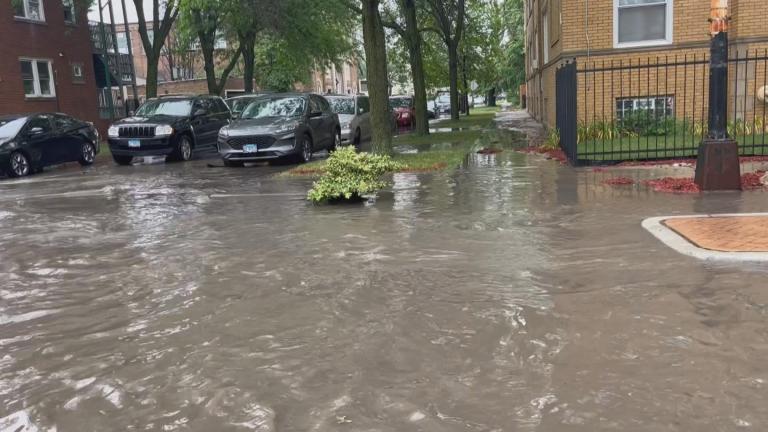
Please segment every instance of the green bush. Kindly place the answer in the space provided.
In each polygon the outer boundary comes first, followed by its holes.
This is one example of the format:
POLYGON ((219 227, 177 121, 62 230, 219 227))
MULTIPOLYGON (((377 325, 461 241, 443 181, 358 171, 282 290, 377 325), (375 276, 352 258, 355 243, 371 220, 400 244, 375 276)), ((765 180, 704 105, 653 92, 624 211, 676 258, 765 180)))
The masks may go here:
POLYGON ((356 152, 353 146, 346 146, 332 152, 325 165, 325 172, 308 193, 308 199, 315 203, 320 203, 339 200, 348 200, 372 193, 386 186, 385 182, 380 179, 382 175, 402 168, 401 164, 393 160, 388 156, 356 152))

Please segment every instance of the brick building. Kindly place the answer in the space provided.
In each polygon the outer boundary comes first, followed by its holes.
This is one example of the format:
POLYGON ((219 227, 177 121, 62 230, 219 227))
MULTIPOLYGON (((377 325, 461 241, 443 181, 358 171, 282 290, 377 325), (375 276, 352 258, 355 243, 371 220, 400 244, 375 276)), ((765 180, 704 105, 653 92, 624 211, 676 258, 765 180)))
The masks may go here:
MULTIPOLYGON (((708 32, 709 0, 525 0, 526 40, 526 80, 527 108, 532 115, 549 126, 554 126, 556 117, 556 69, 567 61, 575 61, 579 67, 598 72, 580 74, 577 95, 579 119, 613 119, 639 107, 665 110, 675 117, 685 116, 695 119, 706 119, 708 89, 706 84, 710 37, 708 32), (668 66, 685 62, 685 66, 668 66)), ((731 21, 729 34, 731 57, 762 56, 768 48, 768 27, 764 24, 767 11, 766 0, 731 0, 731 21)), ((766 110, 765 103, 758 94, 768 79, 762 60, 758 62, 731 62, 730 94, 744 100, 728 110, 732 119, 763 116, 766 110)))
POLYGON ((14 2, 4 1, 0 9, 0 61, 0 114, 48 111, 64 112, 84 120, 97 122, 98 118, 98 106, 90 36, 86 10, 79 9, 72 0, 19 0, 14 2))

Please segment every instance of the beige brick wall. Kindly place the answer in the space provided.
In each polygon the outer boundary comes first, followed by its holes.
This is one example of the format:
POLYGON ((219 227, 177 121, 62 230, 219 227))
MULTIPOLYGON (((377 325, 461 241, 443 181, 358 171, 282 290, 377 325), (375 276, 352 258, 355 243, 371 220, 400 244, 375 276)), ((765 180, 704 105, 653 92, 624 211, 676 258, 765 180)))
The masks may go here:
MULTIPOLYGON (((555 122, 555 69, 565 60, 576 59, 581 68, 609 66, 648 64, 673 62, 675 57, 681 60, 705 59, 709 52, 708 20, 710 3, 699 0, 674 0, 673 44, 654 47, 614 49, 613 30, 613 0, 590 0, 588 12, 583 1, 561 0, 563 26, 560 39, 550 47, 550 64, 542 65, 541 51, 539 55, 539 70, 528 69, 528 90, 529 110, 538 119, 552 127, 555 122)), ((616 98, 621 98, 671 95, 675 97, 675 116, 706 121, 708 94, 706 79, 708 72, 706 64, 696 66, 661 68, 657 74, 655 67, 638 71, 618 73, 579 74, 579 116, 582 121, 612 117, 615 113, 616 98), (660 85, 656 90, 657 77, 660 85), (692 91, 694 85, 699 91, 692 91)), ((768 5, 765 0, 732 0, 731 51, 763 56, 768 52, 768 27, 764 19, 768 5)), ((729 118, 753 119, 762 117, 767 107, 754 96, 766 80, 766 62, 740 63, 737 75, 735 63, 731 68, 729 93, 739 98, 739 107, 729 107, 729 118)), ((534 12, 528 20, 528 38, 537 37, 541 40, 540 32, 541 12, 547 5, 547 0, 529 0, 534 12)))

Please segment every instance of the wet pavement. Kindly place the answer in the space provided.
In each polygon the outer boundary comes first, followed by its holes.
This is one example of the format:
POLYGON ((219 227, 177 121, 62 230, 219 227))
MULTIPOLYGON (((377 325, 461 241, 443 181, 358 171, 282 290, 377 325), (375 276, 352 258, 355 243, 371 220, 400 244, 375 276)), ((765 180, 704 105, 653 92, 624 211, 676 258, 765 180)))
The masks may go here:
MULTIPOLYGON (((765 430, 768 424, 768 269, 759 266, 707 264, 675 253, 641 228, 640 221, 651 216, 713 212, 766 212, 765 194, 754 192, 699 195, 658 194, 641 187, 617 188, 601 184, 612 173, 570 169, 538 156, 507 152, 494 155, 471 155, 465 168, 440 174, 395 174, 393 187, 370 205, 314 207, 303 199, 312 181, 276 179, 269 175, 285 167, 209 168, 206 160, 184 164, 117 167, 105 162, 87 170, 71 165, 20 181, 0 180, 0 430, 5 431, 535 431, 708 431, 765 430)), ((634 176, 657 176, 649 170, 636 170, 634 176)))

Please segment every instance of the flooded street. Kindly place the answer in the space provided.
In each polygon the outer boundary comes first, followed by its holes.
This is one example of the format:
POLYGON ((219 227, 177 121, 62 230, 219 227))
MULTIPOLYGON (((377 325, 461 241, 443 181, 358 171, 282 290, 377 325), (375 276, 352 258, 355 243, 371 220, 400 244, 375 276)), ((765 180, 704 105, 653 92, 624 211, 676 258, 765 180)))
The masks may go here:
POLYGON ((539 157, 506 151, 496 156, 471 155, 466 168, 434 174, 395 174, 392 188, 368 206, 313 206, 303 199, 312 181, 276 179, 270 175, 286 167, 208 168, 205 160, 185 164, 118 167, 104 161, 90 170, 68 165, 24 180, 0 180, 0 430, 5 431, 425 431, 712 431, 768 429, 768 268, 709 264, 676 254, 640 227, 646 217, 675 214, 768 211, 765 194, 664 195, 639 187, 614 188, 600 184, 608 173, 568 168, 539 157))

